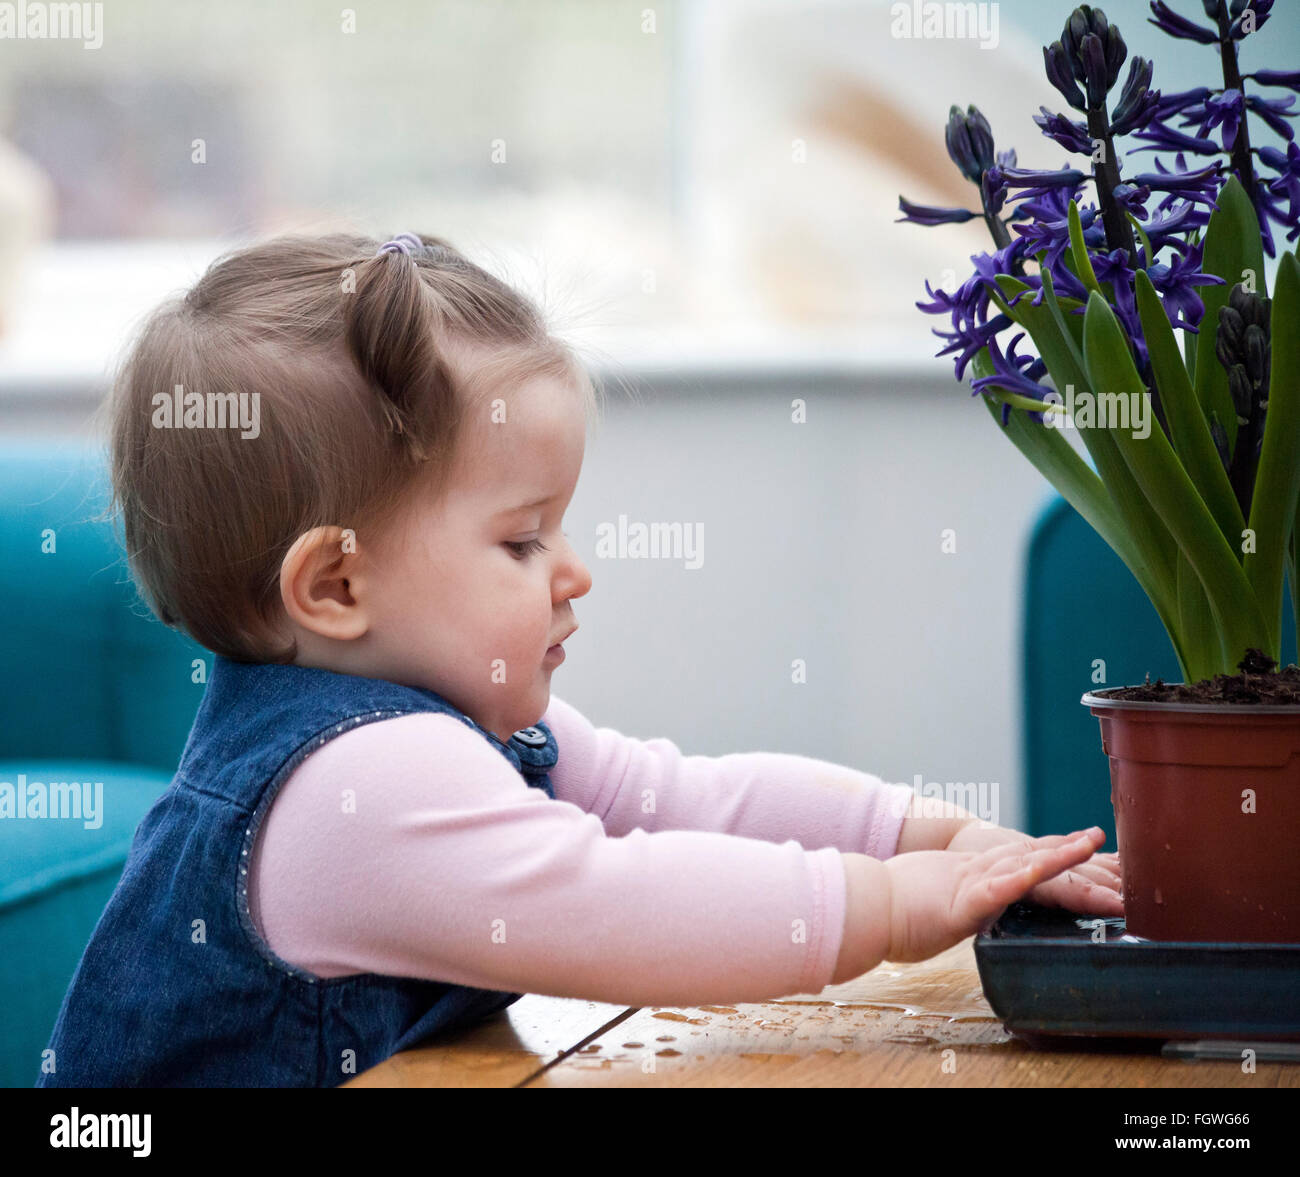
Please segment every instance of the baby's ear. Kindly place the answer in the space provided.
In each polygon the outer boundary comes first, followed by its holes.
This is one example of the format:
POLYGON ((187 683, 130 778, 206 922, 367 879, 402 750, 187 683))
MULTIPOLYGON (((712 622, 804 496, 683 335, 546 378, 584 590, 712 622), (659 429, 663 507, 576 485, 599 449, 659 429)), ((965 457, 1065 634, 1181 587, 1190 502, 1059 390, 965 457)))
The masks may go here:
POLYGON ((336 526, 316 527, 298 537, 282 561, 280 572, 280 593, 283 606, 291 621, 311 632, 327 638, 344 641, 357 639, 368 631, 370 620, 357 581, 360 565, 354 531, 336 526))

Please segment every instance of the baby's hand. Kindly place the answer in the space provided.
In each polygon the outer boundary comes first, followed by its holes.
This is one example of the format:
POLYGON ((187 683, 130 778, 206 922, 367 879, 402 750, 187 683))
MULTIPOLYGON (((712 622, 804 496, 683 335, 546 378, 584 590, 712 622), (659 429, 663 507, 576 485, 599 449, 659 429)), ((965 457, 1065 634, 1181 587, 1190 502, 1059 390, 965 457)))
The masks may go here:
MULTIPOLYGON (((1028 901, 1044 906, 1106 917, 1124 916, 1119 856, 1113 853, 1093 854, 1089 860, 1034 887, 1025 897, 1028 901)), ((952 837, 948 850, 981 851, 995 846, 1014 845, 1026 852, 1034 846, 1036 840, 1021 832, 981 822, 971 824, 952 837)))
POLYGON ((1009 904, 1025 897, 1061 872, 1087 862, 1105 839, 1105 833, 1095 826, 1089 831, 1068 836, 1025 837, 1023 843, 1004 843, 982 851, 941 850, 905 853, 884 861, 891 883, 890 943, 887 959, 898 962, 923 961, 990 925, 1009 904))

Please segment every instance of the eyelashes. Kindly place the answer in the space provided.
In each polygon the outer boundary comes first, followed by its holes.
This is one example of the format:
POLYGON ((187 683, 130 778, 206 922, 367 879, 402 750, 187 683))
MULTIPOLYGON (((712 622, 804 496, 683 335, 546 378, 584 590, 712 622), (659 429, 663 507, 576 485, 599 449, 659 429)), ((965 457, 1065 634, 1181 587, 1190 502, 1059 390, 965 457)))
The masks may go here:
POLYGON ((536 551, 545 551, 550 550, 539 539, 535 538, 527 541, 514 542, 506 541, 505 546, 510 549, 515 556, 521 559, 536 551))

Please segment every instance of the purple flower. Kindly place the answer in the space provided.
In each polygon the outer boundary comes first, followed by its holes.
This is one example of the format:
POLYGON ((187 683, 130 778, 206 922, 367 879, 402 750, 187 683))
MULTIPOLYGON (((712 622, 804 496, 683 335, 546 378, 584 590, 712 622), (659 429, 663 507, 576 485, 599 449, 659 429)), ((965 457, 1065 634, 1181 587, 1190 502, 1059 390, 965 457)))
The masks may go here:
POLYGON ((1056 189, 1068 188, 1072 193, 1082 183, 1085 177, 1079 169, 1065 168, 1055 171, 1041 171, 1013 168, 1003 168, 1002 172, 1006 185, 1011 188, 1025 189, 1019 196, 1011 198, 1017 200, 1039 196, 1056 189))
POLYGON ((1060 40, 1043 48, 1045 69, 1049 81, 1073 108, 1082 111, 1103 109, 1106 96, 1116 83, 1122 65, 1127 56, 1127 48, 1117 28, 1111 26, 1102 10, 1082 5, 1073 10, 1065 24, 1060 40))
POLYGON ((1166 246, 1181 254, 1187 252, 1190 247, 1184 242, 1183 237, 1194 229, 1202 228, 1208 224, 1210 214, 1198 208, 1193 202, 1186 201, 1173 205, 1167 210, 1162 206, 1152 218, 1141 226, 1156 253, 1166 246))
POLYGON ((1216 127, 1221 127, 1221 140, 1223 152, 1230 151, 1237 134, 1245 104, 1245 98, 1240 90, 1232 89, 1219 94, 1211 94, 1199 103, 1186 107, 1182 113, 1184 127, 1196 127, 1198 137, 1205 138, 1216 127))
POLYGON ((1075 81, 1071 67, 1062 44, 1058 41, 1049 46, 1043 47, 1044 62, 1048 80, 1062 95, 1069 106, 1080 111, 1087 111, 1084 95, 1075 81))
POLYGON ((1190 39, 1205 44, 1215 44, 1219 39, 1217 30, 1211 31, 1179 15, 1172 10, 1161 0, 1152 0, 1151 7, 1154 17, 1147 20, 1166 33, 1177 38, 1190 39))
MULTIPOLYGON (((1033 207, 1031 219, 1014 227, 1027 252, 1036 255, 1045 252, 1044 263, 1057 278, 1059 260, 1069 246, 1068 206, 1073 194, 1061 190, 1041 200, 1033 207)), ((1080 219, 1086 242, 1091 238, 1094 245, 1105 241, 1101 225, 1096 224, 1097 210, 1090 206, 1080 210, 1080 219)), ((1065 286, 1060 292, 1066 294, 1081 292, 1086 293, 1075 277, 1062 267, 1060 272, 1065 286), (1068 287, 1078 287, 1074 292, 1068 287)), ((1041 300, 1040 296, 1035 298, 1035 304, 1041 300)))
POLYGON ((975 183, 981 183, 984 172, 994 166, 994 143, 991 129, 985 117, 974 105, 970 105, 964 115, 959 106, 953 105, 950 111, 945 137, 948 154, 967 179, 975 183))
POLYGON ((1163 303, 1173 325, 1194 333, 1204 313, 1204 304, 1195 291, 1196 286, 1224 284, 1223 278, 1201 272, 1202 247, 1200 243, 1186 247, 1182 255, 1175 253, 1169 263, 1158 263, 1147 268, 1147 274, 1156 290, 1163 295, 1163 303))
POLYGON ((1135 137, 1148 145, 1132 149, 1131 154, 1146 151, 1168 150, 1203 155, 1219 155, 1222 149, 1212 141, 1188 135, 1171 127, 1157 116, 1151 120, 1143 131, 1136 133, 1135 137))
POLYGON ((1287 241, 1294 241, 1300 234, 1300 146, 1294 141, 1290 141, 1285 153, 1273 147, 1264 147, 1259 150, 1260 161, 1280 174, 1267 184, 1270 192, 1280 196, 1285 193, 1290 203, 1289 211, 1285 218, 1279 218, 1284 225, 1290 225, 1287 241))
POLYGON ((1150 189, 1140 184, 1128 182, 1122 182, 1113 188, 1113 195, 1120 206, 1135 217, 1142 218, 1146 216, 1145 204, 1150 195, 1150 189))
MULTIPOLYGON (((1174 36, 1216 46, 1223 62, 1223 89, 1200 87, 1168 94, 1153 89, 1151 60, 1134 56, 1109 118, 1105 106, 1129 54, 1122 38, 1100 10, 1082 4, 1070 14, 1059 41, 1043 49, 1047 78, 1073 109, 1087 114, 1087 121, 1041 107, 1034 120, 1043 134, 1068 152, 1090 157, 1099 138, 1106 146, 1105 156, 1079 168, 1020 169, 1014 150, 996 152, 989 125, 975 107, 951 108, 945 139, 951 159, 980 192, 980 211, 928 207, 900 199, 901 220, 928 225, 965 222, 983 214, 997 250, 972 256, 973 272, 956 291, 934 290, 928 282, 920 310, 947 318, 944 328, 935 330, 961 381, 973 357, 987 347, 993 373, 971 382, 973 393, 1004 389, 1041 399, 1046 368, 1043 359, 1017 352, 1025 334, 1016 334, 1008 346, 999 336, 1014 325, 1009 315, 997 312, 1004 299, 997 279, 1013 275, 1024 285, 1021 293, 1004 300, 1013 305, 1026 296, 1037 306, 1045 299, 1047 278, 1061 297, 1084 302, 1090 294, 1075 271, 1068 230, 1073 202, 1092 268, 1128 338, 1142 378, 1151 383, 1150 361, 1136 304, 1136 268, 1146 271, 1174 328, 1196 334, 1206 310, 1198 289, 1224 281, 1203 271, 1202 234, 1231 167, 1256 203, 1265 252, 1274 255, 1270 223, 1287 227, 1290 241, 1300 236, 1300 150, 1290 126, 1296 100, 1291 96, 1269 99, 1245 91, 1236 63, 1236 41, 1261 25, 1271 12, 1272 0, 1201 0, 1211 28, 1190 21, 1161 0, 1152 0, 1152 23, 1174 36), (1173 167, 1157 154, 1150 171, 1124 176, 1113 139, 1131 134, 1143 145, 1131 151, 1171 152, 1173 167), (1260 118, 1287 141, 1284 149, 1250 147, 1250 114, 1260 118), (1085 203, 1080 193, 1091 181, 1096 199, 1085 203), (1023 262, 1032 256, 1040 269, 1025 274, 1023 262), (1255 174, 1253 160, 1274 176, 1255 174)), ((1274 85, 1300 92, 1300 71, 1262 70, 1244 76, 1258 86, 1274 85)), ((1003 405, 1002 420, 1007 423, 1011 406, 1003 405)))
POLYGON ((1143 185, 1153 190, 1170 193, 1158 207, 1162 209, 1172 203, 1176 196, 1212 207, 1217 207, 1214 200, 1218 190, 1217 178, 1221 168, 1219 164, 1211 165, 1194 172, 1169 172, 1160 161, 1156 160, 1157 171, 1140 174, 1131 178, 1132 183, 1143 185))
POLYGON ((1261 84, 1277 86, 1300 92, 1300 71, 1260 70, 1243 76, 1261 84))
POLYGON ((995 214, 1001 211, 1004 205, 1007 191, 1002 169, 998 164, 985 171, 981 183, 981 190, 984 207, 987 213, 995 214))
POLYGON ((1033 121, 1042 129, 1044 134, 1068 150, 1081 154, 1090 155, 1093 149, 1092 140, 1084 123, 1068 119, 1065 115, 1051 113, 1044 107, 1040 106, 1040 115, 1034 116, 1033 121))
MULTIPOLYGON (((1043 400, 1048 390, 1039 382, 1046 373, 1046 366, 1040 358, 1017 354, 1016 346, 1026 335, 1020 331, 1011 340, 1005 355, 1001 351, 996 339, 990 339, 988 346, 994 374, 971 381, 972 396, 990 387, 1023 395, 1036 400, 1043 400)), ((1010 405, 1003 404, 1002 425, 1008 421, 1010 405)), ((1030 410, 1029 415, 1040 423, 1043 418, 1042 412, 1030 410)))
POLYGON ((1085 95, 1090 109, 1099 109, 1103 108, 1109 87, 1107 81, 1106 50, 1100 38, 1093 34, 1089 34, 1080 41, 1079 54, 1084 66, 1085 95))
POLYGON ((1275 248, 1270 221, 1286 227, 1292 226, 1287 239, 1294 239, 1297 234, 1297 230, 1293 221, 1288 218, 1280 196, 1272 191, 1269 186, 1261 182, 1256 184, 1254 192, 1254 204, 1259 222, 1264 251, 1270 258, 1275 256, 1275 248))
POLYGON ((1235 40, 1240 40, 1253 31, 1257 31, 1267 20, 1274 0, 1232 0, 1231 11, 1235 18, 1230 27, 1230 36, 1235 40), (1251 25, 1247 26, 1248 13, 1251 25))
MULTIPOLYGON (((955 361, 955 376, 958 381, 963 379, 966 366, 999 332, 1011 325, 1012 320, 1002 313, 989 320, 984 319, 979 309, 982 283, 978 284, 980 292, 971 293, 970 280, 953 296, 942 290, 934 291, 926 281, 926 289, 934 301, 928 304, 917 301, 918 308, 928 313, 949 313, 953 330, 932 329, 932 333, 949 342, 935 356, 957 353, 955 361)), ((983 305, 987 307, 987 295, 983 294, 983 305)))
POLYGON ((1134 285, 1134 271, 1126 250, 1118 249, 1109 252, 1090 255, 1095 274, 1099 282, 1109 283, 1113 288, 1115 297, 1112 305, 1126 332, 1138 347, 1140 361, 1145 362, 1146 353, 1142 335, 1141 323, 1136 304, 1134 285))
POLYGON ((907 222, 929 226, 947 223, 963 223, 975 218, 978 214, 965 209, 940 208, 915 204, 899 196, 899 209, 905 214, 894 223, 907 222))
POLYGON ((1293 96, 1274 99, 1264 99, 1254 95, 1248 95, 1245 100, 1247 107, 1258 115, 1280 136, 1289 141, 1294 138, 1294 132, 1287 120, 1295 114, 1289 109, 1296 103, 1293 96))
POLYGON ((1151 60, 1135 56, 1131 62, 1129 75, 1121 92, 1120 100, 1112 112, 1111 121, 1111 134, 1128 134, 1145 127, 1155 115, 1160 103, 1160 92, 1149 90, 1153 72, 1151 60))
POLYGON ((1163 121, 1177 114, 1181 114, 1188 108, 1202 103, 1215 92, 1209 88, 1202 86, 1183 91, 1175 92, 1161 95, 1157 104, 1156 117, 1163 121))

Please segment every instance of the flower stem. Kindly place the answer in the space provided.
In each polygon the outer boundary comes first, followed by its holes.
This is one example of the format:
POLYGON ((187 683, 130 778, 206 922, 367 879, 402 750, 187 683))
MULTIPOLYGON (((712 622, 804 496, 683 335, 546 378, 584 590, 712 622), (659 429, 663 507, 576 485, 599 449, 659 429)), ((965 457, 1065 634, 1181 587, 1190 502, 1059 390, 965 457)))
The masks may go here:
POLYGON ((1226 2, 1220 5, 1217 18, 1220 38, 1220 54, 1225 89, 1235 89, 1243 95, 1243 107, 1237 132, 1231 150, 1231 166, 1245 189, 1253 207, 1256 201, 1256 187, 1248 131, 1248 115, 1244 105, 1244 87, 1237 60, 1236 45, 1230 33, 1231 18, 1229 12, 1229 6, 1226 2))
POLYGON ((1103 146, 1103 157, 1094 164, 1094 180, 1109 250, 1126 249, 1131 264, 1136 264, 1136 249, 1131 229, 1124 210, 1113 194, 1121 179, 1108 117, 1104 108, 1087 110, 1088 132, 1094 143, 1100 141, 1103 146))
MULTIPOLYGON (((990 209, 988 200, 983 191, 983 184, 981 184, 981 204, 985 222, 997 250, 1001 251, 1009 246, 1012 239, 1005 223, 997 213, 990 209)), ((1020 257, 1014 257, 1011 264, 1010 272, 1018 277, 1024 275, 1024 270, 1020 257)))
POLYGON ((1001 250, 1010 244, 1011 239, 1004 223, 996 214, 990 212, 986 209, 983 215, 997 249, 1001 250))

